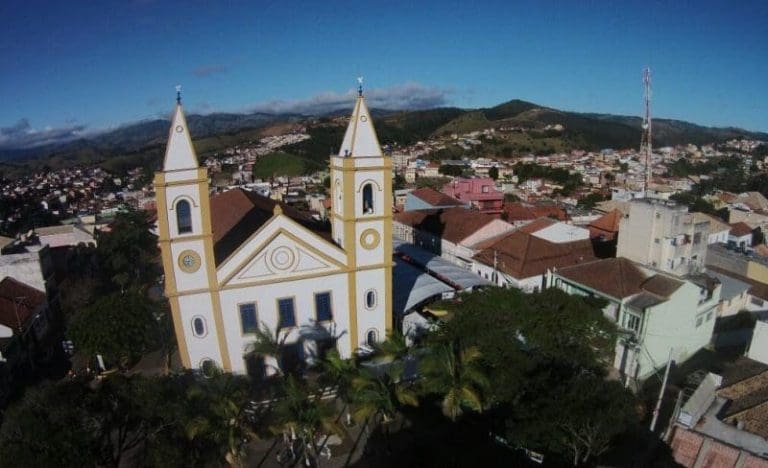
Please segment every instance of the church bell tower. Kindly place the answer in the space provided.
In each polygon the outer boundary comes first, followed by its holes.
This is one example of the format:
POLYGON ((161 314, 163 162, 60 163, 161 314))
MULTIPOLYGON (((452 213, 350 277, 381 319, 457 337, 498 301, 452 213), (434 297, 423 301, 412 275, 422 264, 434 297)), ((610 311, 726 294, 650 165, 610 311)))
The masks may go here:
POLYGON ((349 282, 350 331, 353 350, 363 348, 385 339, 392 327, 392 159, 382 152, 364 97, 360 78, 360 86, 354 108, 338 155, 331 157, 331 191, 332 203, 331 218, 333 239, 347 254, 349 282))

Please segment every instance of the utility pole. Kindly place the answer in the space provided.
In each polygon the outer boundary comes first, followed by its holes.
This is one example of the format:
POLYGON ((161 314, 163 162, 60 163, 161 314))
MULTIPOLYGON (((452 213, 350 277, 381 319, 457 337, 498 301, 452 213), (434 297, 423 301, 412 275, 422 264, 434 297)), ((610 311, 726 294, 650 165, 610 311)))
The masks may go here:
POLYGON ((647 66, 643 71, 643 83, 644 91, 643 95, 644 101, 644 114, 643 118, 640 151, 641 156, 644 156, 644 162, 645 170, 643 182, 643 196, 646 196, 650 184, 652 172, 651 173, 652 153, 652 127, 651 104, 652 89, 651 88, 651 70, 647 66))
POLYGON ((650 431, 653 432, 655 428, 659 414, 661 405, 666 387, 671 366, 672 362, 672 358, 673 348, 671 348, 669 352, 668 359, 662 384, 656 404, 653 414, 653 417, 650 426, 650 431))

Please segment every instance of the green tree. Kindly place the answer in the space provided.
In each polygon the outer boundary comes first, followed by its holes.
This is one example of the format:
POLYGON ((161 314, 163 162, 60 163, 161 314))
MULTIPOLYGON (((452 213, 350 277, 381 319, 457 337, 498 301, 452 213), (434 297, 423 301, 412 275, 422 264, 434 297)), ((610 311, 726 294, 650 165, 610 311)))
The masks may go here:
POLYGON ((458 176, 462 175, 464 171, 464 167, 460 166, 452 165, 447 165, 441 165, 438 171, 440 174, 450 176, 458 176))
POLYGON ((281 334, 280 330, 273 332, 263 321, 258 328, 254 331, 254 340, 248 344, 245 354, 246 358, 250 356, 265 360, 269 358, 274 359, 275 363, 271 367, 279 374, 284 372, 284 352, 285 341, 287 338, 287 334, 281 334))
POLYGON ((585 196, 578 200, 578 205, 584 208, 588 209, 592 209, 598 203, 605 200, 605 197, 599 193, 594 192, 585 196))
POLYGON ((95 466, 99 462, 92 448, 96 441, 94 436, 95 422, 82 418, 85 412, 87 393, 83 385, 78 381, 65 381, 59 384, 48 383, 28 390, 22 399, 11 406, 3 415, 3 422, 0 428, 0 467, 39 466, 55 466, 68 467, 95 466))
POLYGON ((98 233, 97 238, 97 256, 101 270, 101 277, 104 281, 104 287, 108 289, 118 288, 124 290, 131 287, 151 285, 155 282, 159 274, 157 259, 159 254, 156 237, 150 232, 151 226, 147 212, 130 209, 117 213, 115 220, 110 224, 110 231, 98 233))
POLYGON ((353 401, 353 416, 355 420, 371 422, 373 426, 382 428, 388 445, 390 441, 390 424, 404 406, 419 406, 418 394, 413 386, 401 380, 403 368, 402 363, 394 362, 375 369, 361 369, 360 374, 352 381, 353 401))
POLYGON ((297 379, 290 374, 284 381, 281 396, 277 400, 272 412, 270 429, 275 434, 282 435, 285 441, 299 440, 299 452, 308 466, 317 466, 323 435, 336 434, 342 434, 343 431, 336 421, 336 415, 333 405, 322 401, 320 389, 297 379))
POLYGON ((76 348, 92 356, 100 353, 108 362, 123 366, 135 360, 148 350, 153 349, 161 343, 164 323, 166 328, 170 327, 168 320, 162 321, 162 309, 158 309, 158 304, 147 298, 145 294, 135 289, 130 289, 124 292, 114 292, 100 298, 92 305, 83 309, 72 318, 68 333, 76 348))
POLYGON ((494 181, 498 179, 499 175, 499 171, 498 167, 494 166, 489 169, 488 174, 494 181))
POLYGON ((352 382, 358 374, 358 368, 353 359, 343 359, 340 355, 337 349, 334 348, 327 353, 321 362, 320 367, 322 372, 321 377, 321 381, 334 389, 336 393, 337 398, 341 399, 345 406, 347 420, 347 424, 351 424, 351 411, 349 411, 352 398, 352 382))
POLYGON ((426 393, 438 395, 441 399, 441 408, 444 415, 455 422, 467 409, 480 413, 485 407, 485 395, 490 386, 490 382, 480 367, 480 350, 476 347, 463 348, 457 341, 453 343, 441 343, 429 348, 426 355, 420 363, 420 370, 423 381, 423 388, 426 393))
POLYGON ((508 437, 517 443, 528 448, 560 455, 575 466, 588 463, 608 450, 614 438, 628 429, 636 419, 635 409, 636 403, 634 396, 617 381, 606 381, 601 377, 589 374, 582 374, 565 381, 552 379, 547 382, 547 388, 532 390, 523 397, 513 409, 514 416, 508 421, 508 437))

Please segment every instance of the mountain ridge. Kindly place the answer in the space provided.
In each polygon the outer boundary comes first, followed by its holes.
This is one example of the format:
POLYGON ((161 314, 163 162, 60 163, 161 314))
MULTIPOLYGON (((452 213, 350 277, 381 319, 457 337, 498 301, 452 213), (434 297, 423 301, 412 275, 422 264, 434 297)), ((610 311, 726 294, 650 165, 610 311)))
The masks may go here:
MULTIPOLYGON (((526 152, 541 152, 574 149, 596 150, 604 148, 622 149, 639 147, 642 119, 636 116, 564 111, 517 99, 513 99, 492 107, 473 109, 446 107, 416 110, 371 109, 382 145, 407 145, 430 138, 490 129, 518 132, 518 136, 497 143, 506 147, 496 155, 507 157, 526 152), (561 125, 563 130, 551 130, 561 125)), ((167 136, 169 120, 160 118, 140 121, 85 138, 31 148, 0 149, 0 164, 18 166, 32 162, 53 167, 123 158, 126 165, 135 159, 143 165, 160 159, 167 136)), ((319 115, 255 113, 239 113, 188 114, 187 119, 199 156, 205 156, 235 145, 249 143, 259 138, 264 130, 272 126, 288 123, 305 126, 313 137, 322 140, 315 143, 308 140, 293 148, 300 155, 318 160, 327 157, 329 148, 339 144, 331 138, 329 127, 342 125, 350 109, 331 109, 319 115)), ((659 118, 654 120, 654 145, 661 146, 690 143, 695 144, 717 143, 734 138, 768 139, 768 133, 749 131, 733 127, 709 127, 680 120, 659 118)))

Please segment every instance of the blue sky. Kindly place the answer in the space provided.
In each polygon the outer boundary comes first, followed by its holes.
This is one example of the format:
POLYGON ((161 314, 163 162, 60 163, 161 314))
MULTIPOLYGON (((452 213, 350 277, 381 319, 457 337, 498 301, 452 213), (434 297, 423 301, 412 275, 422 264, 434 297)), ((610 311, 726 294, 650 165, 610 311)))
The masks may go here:
POLYGON ((186 108, 192 112, 304 109, 306 104, 343 101, 361 73, 367 89, 378 97, 380 105, 453 105, 463 107, 490 106, 514 98, 568 110, 639 115, 642 110, 641 69, 648 64, 653 70, 655 115, 710 125, 730 125, 768 132, 768 1, 566 1, 432 2, 252 1, 248 2, 139 0, 119 2, 50 2, 6 0, 0 3, 0 138, 10 139, 15 134, 75 129, 86 132, 170 113, 176 83, 183 84, 186 108))

